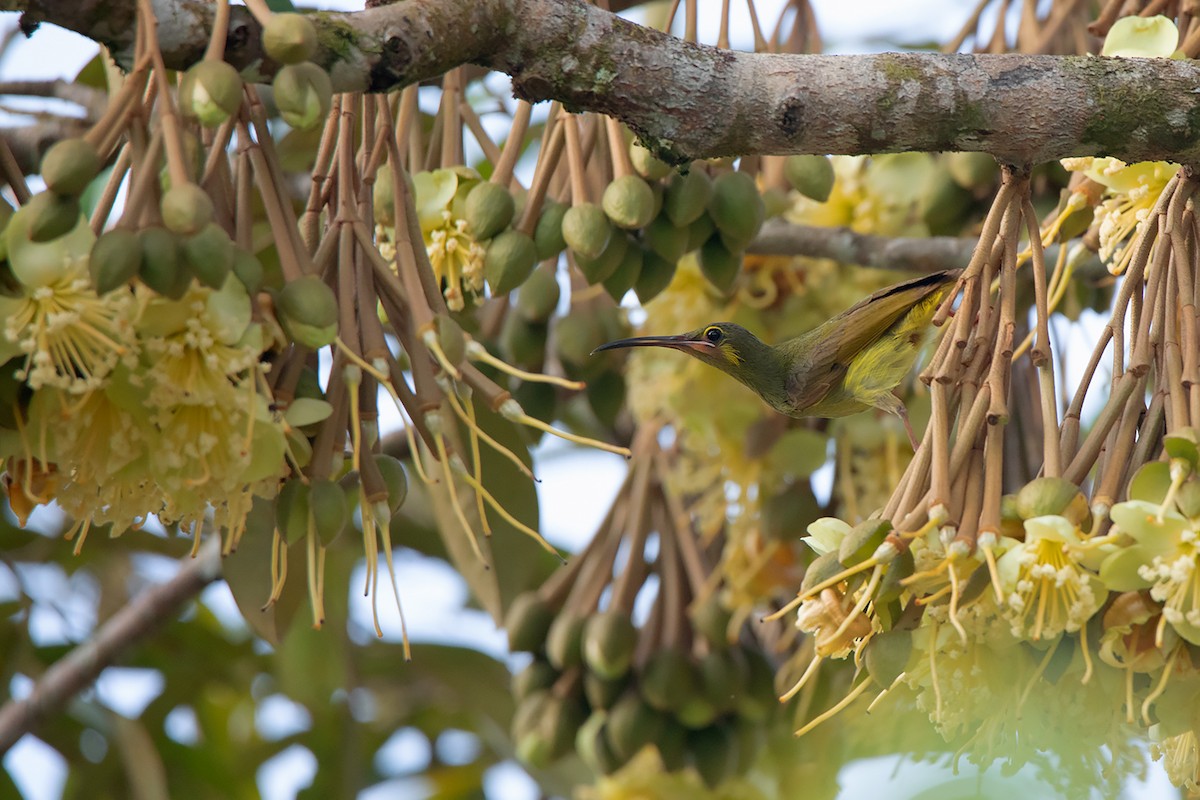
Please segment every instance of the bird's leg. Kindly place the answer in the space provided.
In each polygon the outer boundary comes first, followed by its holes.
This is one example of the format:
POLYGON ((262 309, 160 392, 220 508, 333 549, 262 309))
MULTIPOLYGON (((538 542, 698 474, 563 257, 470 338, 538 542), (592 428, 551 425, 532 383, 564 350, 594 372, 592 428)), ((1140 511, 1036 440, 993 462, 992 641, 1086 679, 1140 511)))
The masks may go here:
POLYGON ((894 394, 889 392, 880 396, 875 406, 899 417, 903 423, 911 445, 915 454, 919 446, 919 442, 911 425, 906 407, 901 399, 894 394))

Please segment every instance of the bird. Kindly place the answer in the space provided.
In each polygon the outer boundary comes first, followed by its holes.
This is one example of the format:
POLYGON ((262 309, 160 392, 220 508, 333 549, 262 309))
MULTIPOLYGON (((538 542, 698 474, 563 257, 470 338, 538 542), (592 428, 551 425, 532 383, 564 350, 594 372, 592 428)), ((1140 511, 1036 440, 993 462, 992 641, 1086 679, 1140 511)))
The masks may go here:
POLYGON ((936 309, 956 283, 962 270, 943 270, 882 288, 814 329, 775 345, 766 344, 746 328, 731 322, 715 322, 682 334, 625 338, 603 344, 592 353, 632 347, 661 347, 680 350, 734 377, 754 391, 776 411, 786 416, 836 418, 878 408, 901 418, 915 453, 918 443, 902 400, 892 392, 913 366, 936 309))

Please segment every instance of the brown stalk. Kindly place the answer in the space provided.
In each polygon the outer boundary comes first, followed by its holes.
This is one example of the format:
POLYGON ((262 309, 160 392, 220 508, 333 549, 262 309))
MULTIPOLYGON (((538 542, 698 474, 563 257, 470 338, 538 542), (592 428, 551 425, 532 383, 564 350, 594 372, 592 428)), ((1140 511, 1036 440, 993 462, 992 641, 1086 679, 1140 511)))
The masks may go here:
POLYGON ((105 224, 112 212, 118 192, 125 178, 129 174, 132 161, 130 143, 126 142, 122 147, 118 155, 109 178, 100 196, 97 201, 89 222, 91 228, 94 234, 98 235, 103 231, 105 224))
MULTIPOLYGON (((1160 349, 1160 362, 1166 362, 1158 367, 1158 375, 1167 374, 1166 382, 1170 403, 1168 411, 1168 429, 1172 430, 1190 425, 1188 397, 1189 390, 1183 376, 1183 365, 1179 331, 1178 303, 1169 303, 1164 296, 1163 301, 1165 305, 1163 319, 1164 325, 1162 345, 1160 349)), ((1177 262, 1172 257, 1168 272, 1168 280, 1164 282, 1166 286, 1177 285, 1175 273, 1190 269, 1186 262, 1177 262), (1185 264, 1182 270, 1177 268, 1176 264, 1185 264)), ((1168 292, 1164 286, 1164 295, 1168 292)))
MULTIPOLYGON (((624 138, 619 121, 612 117, 603 117, 604 124, 609 146, 609 152, 613 167, 613 179, 628 175, 636 174, 624 138)), ((726 6, 730 0, 724 0, 726 6)))
POLYGON ((1140 377, 1130 371, 1120 376, 1112 390, 1110 398, 1101 412, 1088 435, 1063 474, 1066 479, 1078 485, 1083 481, 1094 465, 1105 439, 1118 418, 1130 396, 1136 391, 1144 389, 1146 378, 1145 373, 1140 377))
POLYGON ((564 118, 558 114, 558 103, 552 103, 544 129, 535 170, 528 193, 524 210, 516 229, 528 235, 533 235, 551 181, 554 176, 562 152, 565 133, 567 126, 563 124, 564 118))
POLYGON ((521 100, 517 104, 511 123, 509 132, 498 158, 493 161, 495 167, 491 180, 503 186, 509 187, 513 182, 513 171, 516 163, 524 149, 527 130, 530 122, 532 107, 528 102, 521 100))
POLYGON ((1026 197, 1023 206, 1023 213, 1030 241, 1035 294, 1036 320, 1036 339, 1030 354, 1038 373, 1042 429, 1043 472, 1048 477, 1059 477, 1062 467, 1052 349, 1050 345, 1046 266, 1039 225, 1031 201, 1026 197))
POLYGON ((1113 339, 1113 330, 1107 326, 1100 332, 1100 338, 1089 359, 1073 397, 1063 417, 1061 440, 1061 448, 1063 459, 1068 460, 1076 454, 1083 405, 1088 391, 1108 345, 1113 339))
POLYGON ((1134 393, 1127 401, 1120 425, 1105 455, 1104 467, 1099 477, 1098 484, 1092 495, 1092 505, 1097 506, 1102 505, 1109 508, 1114 504, 1124 485, 1124 480, 1131 466, 1139 466, 1131 463, 1130 456, 1134 449, 1134 440, 1144 408, 1144 403, 1139 393, 1134 393))
POLYGON ((976 7, 953 39, 946 43, 941 49, 943 53, 954 53, 958 51, 969 37, 975 34, 978 28, 982 14, 992 0, 978 0, 976 7))
POLYGON ((310 253, 314 251, 320 238, 319 226, 322 206, 322 194, 330 188, 327 183, 333 163, 339 128, 336 123, 341 113, 341 106, 344 95, 336 93, 332 99, 330 112, 323 128, 310 175, 310 189, 304 212, 301 216, 300 227, 301 237, 310 253))

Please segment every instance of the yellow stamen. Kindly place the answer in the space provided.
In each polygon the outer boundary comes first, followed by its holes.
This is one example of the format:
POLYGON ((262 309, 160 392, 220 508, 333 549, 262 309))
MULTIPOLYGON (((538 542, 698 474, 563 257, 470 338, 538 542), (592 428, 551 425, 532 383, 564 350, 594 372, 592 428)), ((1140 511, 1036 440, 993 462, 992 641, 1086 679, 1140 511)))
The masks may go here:
MULTIPOLYGON (((406 620, 402 607, 395 573, 390 535, 390 519, 383 526, 378 526, 384 547, 384 553, 394 597, 401 624, 403 656, 406 663, 412 660, 410 644, 407 632, 406 620)), ((374 512, 371 512, 372 524, 375 525, 374 512)), ((363 515, 365 519, 368 515, 365 509, 363 515)))
POLYGON ((1154 702, 1165 693, 1167 686, 1179 648, 1175 647, 1164 665, 1161 675, 1153 690, 1146 696, 1141 707, 1141 713, 1144 724, 1148 727, 1153 724, 1149 711, 1154 702))
POLYGON ((950 581, 951 591, 950 603, 948 616, 951 623, 958 633, 963 644, 967 646, 968 640, 968 636, 958 617, 958 605, 960 590, 959 582, 956 571, 952 563, 950 565, 948 571, 950 581))
POLYGON ((461 371, 451 363, 441 346, 436 332, 432 323, 424 327, 420 334, 423 343, 446 373, 457 382, 462 378, 461 371))
POLYGON ((475 423, 475 414, 472 406, 469 418, 454 393, 445 394, 452 409, 459 418, 472 429, 473 435, 476 435, 495 450, 514 464, 522 473, 535 482, 539 482, 532 471, 516 454, 493 438, 475 423))
POLYGON ((580 445, 594 448, 620 455, 628 459, 632 457, 632 453, 628 448, 609 444, 605 442, 577 435, 557 429, 550 425, 526 414, 517 402, 510 398, 501 405, 500 414, 510 421, 525 425, 563 439, 580 445))
POLYGON ((466 351, 469 359, 482 362, 523 381, 549 384, 576 391, 586 388, 586 383, 578 381, 574 381, 550 375, 525 371, 513 366, 494 356, 481 345, 473 340, 468 340, 466 351))
POLYGON ((455 463, 456 469, 463 478, 474 490, 482 495, 485 501, 511 525, 532 538, 550 553, 556 556, 564 563, 567 562, 556 549, 536 531, 521 522, 511 515, 502 505, 498 503, 488 490, 468 473, 460 460, 456 458, 455 463))
POLYGON ((823 660, 823 657, 815 654, 802 675, 799 679, 789 690, 779 697, 779 702, 784 703, 788 702, 799 693, 810 679, 817 674, 819 666, 823 660))
POLYGON ((450 460, 442 433, 436 433, 434 437, 439 462, 449 493, 453 510, 468 539, 473 551, 481 563, 487 563, 472 528, 466 519, 458 496, 453 476, 450 469, 450 460))
POLYGON ((983 552, 998 605, 1004 603, 1004 596, 1002 586, 999 578, 997 565, 993 546, 989 545, 980 545, 979 549, 983 552))
POLYGON ((872 684, 872 680, 868 677, 851 690, 839 703, 815 718, 794 733, 795 738, 799 738, 810 732, 821 724, 842 711, 857 699, 872 684))
POLYGON ((855 605, 838 627, 831 638, 834 642, 839 640, 858 616, 866 608, 879 584, 883 573, 883 565, 877 563, 866 586, 862 591, 858 600, 855 605))
POLYGON ((901 672, 888 687, 881 691, 872 701, 868 706, 865 713, 870 714, 875 709, 876 705, 880 702, 907 676, 907 672, 901 672))
POLYGON ((1089 647, 1087 637, 1087 625, 1085 621, 1080 627, 1080 645, 1085 665, 1085 672, 1081 680, 1081 684, 1086 685, 1091 679, 1093 672, 1093 665, 1089 651, 1089 647))

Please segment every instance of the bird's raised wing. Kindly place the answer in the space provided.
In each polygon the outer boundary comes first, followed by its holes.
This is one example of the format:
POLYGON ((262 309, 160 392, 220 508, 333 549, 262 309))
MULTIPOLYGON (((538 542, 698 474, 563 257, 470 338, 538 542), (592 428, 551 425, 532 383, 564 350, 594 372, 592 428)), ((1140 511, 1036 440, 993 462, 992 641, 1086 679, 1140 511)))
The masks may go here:
POLYGON ((789 355, 794 366, 788 382, 788 394, 796 409, 803 410, 821 401, 844 376, 854 358, 901 321, 908 312, 931 295, 940 292, 959 277, 959 269, 929 274, 879 290, 810 332, 780 345, 789 355))

